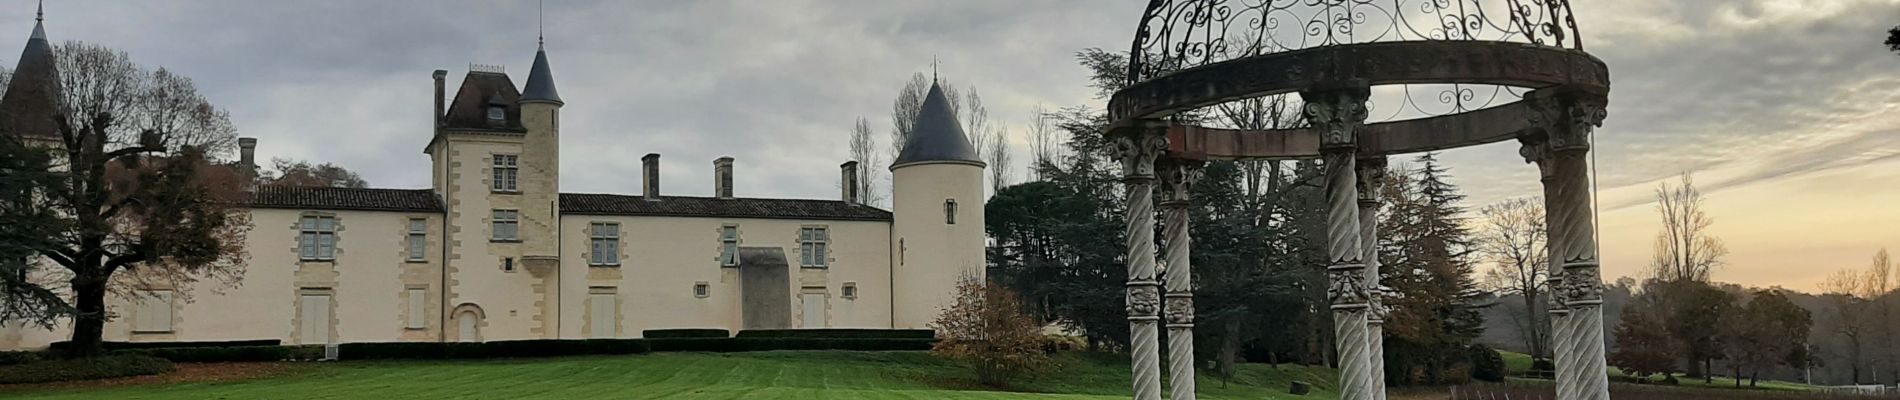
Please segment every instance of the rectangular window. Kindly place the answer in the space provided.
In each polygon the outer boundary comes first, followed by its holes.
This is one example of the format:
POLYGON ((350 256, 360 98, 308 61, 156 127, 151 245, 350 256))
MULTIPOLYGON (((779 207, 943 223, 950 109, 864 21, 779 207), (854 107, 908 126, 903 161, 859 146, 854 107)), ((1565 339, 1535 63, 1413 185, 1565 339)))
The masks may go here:
POLYGON ((502 260, 502 270, 505 272, 514 272, 516 268, 515 267, 515 259, 512 257, 504 257, 502 260))
POLYGON ((493 210, 492 219, 492 241, 516 241, 520 240, 518 231, 519 223, 519 210, 499 210, 493 210))
POLYGON ((722 239, 721 261, 721 265, 729 267, 734 266, 738 266, 738 255, 739 233, 736 225, 727 225, 722 228, 721 241, 722 239))
POLYGON ((710 287, 708 282, 701 281, 696 283, 694 287, 694 296, 697 298, 705 298, 710 296, 710 287))
POLYGON ((406 320, 406 328, 411 329, 426 329, 427 305, 426 289, 420 288, 410 288, 405 291, 408 303, 408 314, 406 320))
POLYGON ((323 260, 333 260, 335 255, 336 227, 336 219, 331 216, 303 216, 299 224, 300 236, 300 249, 299 254, 300 260, 308 261, 323 260))
POLYGON ((503 192, 518 192, 517 180, 518 172, 518 155, 496 154, 493 157, 493 175, 491 185, 492 191, 503 192))
POLYGON ((173 292, 169 290, 149 290, 141 292, 137 298, 137 311, 134 332, 171 332, 173 319, 173 292))
POLYGON ((590 265, 603 266, 614 266, 619 264, 620 255, 619 246, 620 242, 619 235, 619 223, 591 223, 589 229, 591 246, 590 265))
POLYGON ((944 209, 946 224, 956 224, 957 204, 955 199, 946 199, 944 205, 944 209))
POLYGON ((828 231, 826 227, 805 227, 800 229, 799 238, 802 267, 822 268, 827 266, 828 231))
POLYGON ((848 299, 856 299, 858 296, 858 288, 855 282, 846 282, 842 284, 841 297, 848 299))
POLYGON ((410 261, 425 261, 427 249, 426 244, 427 236, 426 223, 426 219, 410 219, 409 223, 407 241, 408 254, 406 258, 410 261))

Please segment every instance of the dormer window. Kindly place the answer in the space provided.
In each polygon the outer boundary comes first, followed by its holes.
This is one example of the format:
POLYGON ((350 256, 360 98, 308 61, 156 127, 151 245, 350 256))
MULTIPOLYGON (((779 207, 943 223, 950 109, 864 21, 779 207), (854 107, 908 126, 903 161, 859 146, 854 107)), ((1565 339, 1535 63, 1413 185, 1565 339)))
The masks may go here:
POLYGON ((487 107, 486 118, 491 123, 502 123, 505 119, 505 106, 496 104, 492 104, 487 107))

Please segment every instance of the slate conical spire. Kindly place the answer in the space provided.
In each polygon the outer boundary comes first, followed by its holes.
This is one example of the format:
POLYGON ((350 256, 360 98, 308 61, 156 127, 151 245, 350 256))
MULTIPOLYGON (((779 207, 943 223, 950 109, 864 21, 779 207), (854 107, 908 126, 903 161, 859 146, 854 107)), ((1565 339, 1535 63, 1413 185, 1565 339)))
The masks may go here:
POLYGON ((565 104, 560 98, 554 82, 545 49, 545 34, 539 34, 538 38, 537 53, 520 98, 522 102, 544 101, 559 104, 565 104))
POLYGON ((52 47, 46 36, 43 25, 43 4, 36 16, 36 25, 18 61, 4 98, 0 98, 0 134, 17 135, 24 137, 55 138, 59 136, 54 119, 60 113, 63 94, 59 84, 58 72, 52 47))
POLYGON ((903 148, 890 168, 894 169, 913 164, 930 163, 959 163, 975 165, 981 167, 985 165, 965 134, 949 104, 949 100, 937 83, 933 82, 924 100, 903 148))

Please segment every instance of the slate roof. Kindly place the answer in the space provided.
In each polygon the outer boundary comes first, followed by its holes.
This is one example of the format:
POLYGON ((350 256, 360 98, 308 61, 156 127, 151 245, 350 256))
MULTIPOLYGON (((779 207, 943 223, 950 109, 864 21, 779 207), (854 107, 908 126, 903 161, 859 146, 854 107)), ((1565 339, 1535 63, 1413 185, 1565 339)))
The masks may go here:
POLYGON ((256 208, 283 209, 352 210, 369 211, 425 212, 439 213, 444 211, 441 203, 431 189, 390 189, 275 186, 266 185, 257 187, 249 202, 249 206, 256 208))
POLYGON ((46 37, 42 23, 36 22, 32 35, 27 42, 15 68, 4 98, 0 98, 0 134, 57 139, 59 135, 54 118, 59 112, 63 96, 52 47, 46 37))
POLYGON ((533 65, 522 92, 521 101, 549 101, 559 104, 563 103, 558 94, 544 48, 537 50, 533 65))
POLYGON ((960 126, 946 96, 934 81, 923 102, 904 146, 890 168, 894 169, 910 164, 940 162, 964 163, 984 166, 983 162, 960 126))
POLYGON ((663 196, 658 200, 647 200, 644 196, 632 195, 564 193, 560 196, 561 214, 589 215, 708 217, 788 219, 891 221, 891 212, 867 205, 854 205, 836 200, 740 198, 722 199, 707 197, 663 196))
POLYGON ((478 71, 471 71, 466 74, 464 79, 447 110, 444 119, 446 128, 517 132, 526 133, 520 121, 520 109, 518 103, 521 96, 507 74, 478 71), (492 102, 505 106, 505 119, 498 125, 487 120, 487 108, 492 102))

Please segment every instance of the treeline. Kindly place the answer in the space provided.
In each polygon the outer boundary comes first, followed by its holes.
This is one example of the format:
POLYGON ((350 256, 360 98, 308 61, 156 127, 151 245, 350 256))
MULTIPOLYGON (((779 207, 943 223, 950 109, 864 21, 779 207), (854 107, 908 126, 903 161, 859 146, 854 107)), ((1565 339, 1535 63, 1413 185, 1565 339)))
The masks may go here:
MULTIPOLYGON (((1193 282, 1195 287, 1197 359, 1221 375, 1231 374, 1237 361, 1332 364, 1331 315, 1325 295, 1325 200, 1321 185, 1322 166, 1314 161, 1222 161, 1206 163, 1191 193, 1193 282)), ((999 189, 987 205, 987 231, 992 240, 989 277, 1017 292, 1035 315, 1086 337, 1093 349, 1116 350, 1127 344, 1129 332, 1123 303, 1126 284, 1124 194, 1113 142, 1104 133, 1108 117, 1091 107, 1071 107, 1049 114, 1056 131, 1067 135, 1058 145, 1031 152, 1031 181, 999 189)), ((1383 283, 1396 293, 1389 297, 1386 329, 1388 376, 1395 383, 1465 382, 1475 374, 1496 376, 1495 366, 1473 365, 1473 358, 1494 364, 1492 351, 1472 345, 1485 325, 1478 309, 1486 296, 1473 279, 1474 249, 1464 223, 1463 195, 1448 181, 1449 172, 1429 153, 1393 167, 1381 191, 1386 200, 1378 210, 1383 283)), ((1183 116, 1193 122, 1256 129, 1292 127, 1302 124, 1291 95, 1232 102, 1183 116)), ((1104 96, 1120 87, 1127 59, 1120 54, 1088 49, 1078 55, 1104 96)))

